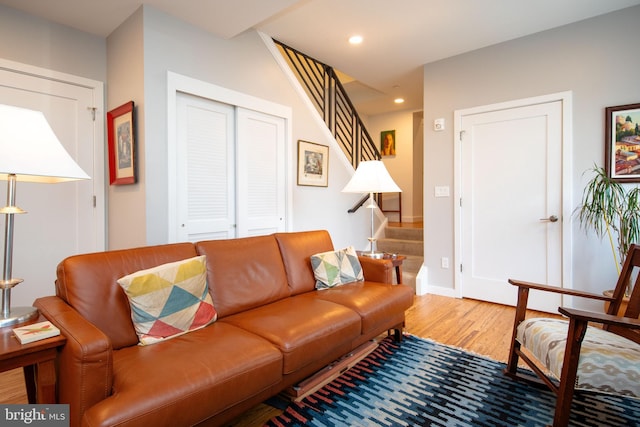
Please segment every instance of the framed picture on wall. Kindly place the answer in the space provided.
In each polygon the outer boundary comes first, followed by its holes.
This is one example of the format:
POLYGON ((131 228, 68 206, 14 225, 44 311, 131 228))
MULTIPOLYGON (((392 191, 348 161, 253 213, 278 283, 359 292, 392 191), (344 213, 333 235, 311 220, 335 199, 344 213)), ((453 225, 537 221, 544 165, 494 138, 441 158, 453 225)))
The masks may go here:
POLYGON ((609 177, 620 182, 640 182, 640 103, 605 108, 605 126, 606 130, 605 141, 605 168, 609 177))
POLYGON ((395 132, 394 130, 381 131, 381 137, 380 152, 382 156, 392 156, 396 155, 395 132))
POLYGON ((129 184, 133 184, 137 182, 136 169, 136 147, 135 132, 134 109, 134 102, 130 101, 112 110, 107 113, 108 141, 108 152, 109 162, 110 184, 114 185, 129 184))
POLYGON ((313 186, 328 187, 328 171, 329 147, 320 144, 299 140, 298 143, 298 171, 297 184, 301 186, 313 186))

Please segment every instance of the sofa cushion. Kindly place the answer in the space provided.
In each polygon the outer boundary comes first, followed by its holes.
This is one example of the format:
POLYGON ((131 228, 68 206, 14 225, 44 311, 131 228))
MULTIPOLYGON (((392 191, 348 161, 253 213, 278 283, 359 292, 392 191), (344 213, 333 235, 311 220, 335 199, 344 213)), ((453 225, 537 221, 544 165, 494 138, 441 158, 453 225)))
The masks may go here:
POLYGON ((289 296, 290 291, 287 285, 287 279, 278 245, 273 235, 233 239, 205 241, 196 243, 196 248, 199 254, 207 256, 208 282, 214 305, 220 318, 273 302, 289 296))
POLYGON ((203 327, 216 320, 217 315, 208 291, 206 280, 206 256, 198 256, 189 259, 165 264, 133 273, 119 279, 118 283, 122 286, 130 302, 132 320, 141 345, 153 344, 203 327))
POLYGON ((351 344, 361 333, 361 318, 353 311, 341 305, 308 296, 319 291, 314 292, 289 298, 225 318, 219 321, 229 323, 256 334, 273 343, 283 353, 283 374, 288 374, 302 369, 307 365, 332 355, 335 359, 351 349, 351 344))
POLYGON ((117 282, 119 278, 134 272, 162 264, 181 260, 197 256, 193 243, 178 243, 76 255, 66 258, 57 266, 56 295, 60 297, 82 316, 102 331, 110 340, 114 349, 138 344, 139 340, 132 322, 130 305, 123 289, 117 282))
POLYGON ((393 327, 404 320, 404 312, 413 305, 414 290, 406 285, 392 285, 366 281, 364 282, 357 282, 326 290, 315 292, 315 298, 333 302, 343 305, 358 313, 362 320, 362 327, 361 334, 369 339, 381 330, 393 327))
POLYGON ((150 346, 133 346, 114 352, 114 381, 111 396, 90 408, 85 414, 83 425, 104 426, 144 425, 149 426, 181 426, 196 425, 238 403, 270 390, 282 380, 282 355, 274 345, 255 335, 233 326, 218 321, 202 329, 150 346))
POLYGON ((330 251, 312 255, 310 259, 316 281, 316 289, 326 289, 345 284, 364 280, 363 271, 356 252, 352 245, 350 247, 335 251, 330 251))
POLYGON ((323 252, 335 250, 329 233, 325 230, 314 230, 310 231, 283 233, 276 233, 275 237, 279 245, 286 271, 289 286, 291 290, 291 294, 295 295, 315 290, 315 279, 310 260, 311 255, 323 252))

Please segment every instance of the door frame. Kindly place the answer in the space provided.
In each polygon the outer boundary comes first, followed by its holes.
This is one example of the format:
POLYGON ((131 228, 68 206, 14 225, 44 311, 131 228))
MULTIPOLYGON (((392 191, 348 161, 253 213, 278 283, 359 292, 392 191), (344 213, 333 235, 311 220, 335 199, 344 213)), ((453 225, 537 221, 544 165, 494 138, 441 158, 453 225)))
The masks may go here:
POLYGON ((104 157, 105 149, 105 120, 106 114, 104 100, 104 82, 61 72, 50 69, 0 58, 0 69, 19 74, 29 75, 40 79, 56 81, 66 84, 91 89, 94 105, 87 108, 93 108, 94 119, 93 136, 93 173, 91 177, 94 198, 93 217, 95 232, 96 251, 105 250, 107 246, 107 211, 105 171, 105 161, 104 157))
POLYGON ((461 145, 462 119, 466 116, 554 102, 562 102, 562 161, 561 185, 562 203, 562 283, 557 285, 569 289, 573 288, 572 273, 572 180, 572 150, 573 142, 572 119, 572 90, 557 93, 480 106, 454 111, 454 253, 454 296, 462 299, 462 224, 461 220, 462 214, 462 149, 461 145))
POLYGON ((167 76, 167 102, 168 162, 167 166, 168 186, 167 208, 168 214, 168 242, 178 242, 176 227, 178 221, 176 208, 177 198, 177 186, 174 177, 176 176, 177 170, 176 152, 177 148, 177 113, 176 109, 177 93, 181 92, 218 102, 283 118, 285 122, 285 184, 286 188, 285 197, 285 230, 289 231, 293 220, 292 212, 293 188, 292 182, 293 172, 291 151, 292 143, 292 108, 290 107, 216 85, 211 83, 168 71, 167 76))

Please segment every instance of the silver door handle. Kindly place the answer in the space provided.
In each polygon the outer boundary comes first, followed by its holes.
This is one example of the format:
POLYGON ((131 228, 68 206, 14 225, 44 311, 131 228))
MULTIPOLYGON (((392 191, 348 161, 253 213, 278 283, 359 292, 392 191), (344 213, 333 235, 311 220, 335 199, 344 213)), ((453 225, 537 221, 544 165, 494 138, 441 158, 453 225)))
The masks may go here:
POLYGON ((545 218, 541 218, 540 221, 556 222, 558 221, 558 217, 554 215, 549 216, 551 217, 545 218))

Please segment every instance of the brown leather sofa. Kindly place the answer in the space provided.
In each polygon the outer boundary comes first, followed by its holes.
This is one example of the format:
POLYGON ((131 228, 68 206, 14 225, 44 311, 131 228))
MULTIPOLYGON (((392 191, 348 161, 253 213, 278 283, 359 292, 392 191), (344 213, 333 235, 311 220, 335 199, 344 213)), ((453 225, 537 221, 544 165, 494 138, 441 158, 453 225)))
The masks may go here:
POLYGON ((327 231, 306 231, 227 240, 171 244, 72 256, 62 261, 57 268, 56 295, 37 299, 35 304, 45 316, 59 327, 67 340, 58 357, 58 402, 70 404, 71 426, 162 426, 219 425, 309 376, 374 337, 391 330, 401 333, 406 311, 413 303, 413 290, 403 285, 392 285, 392 262, 361 258, 365 280, 317 292, 309 256, 334 249, 327 231), (127 274, 197 255, 207 255, 207 284, 219 317, 216 322, 204 328, 150 346, 140 346, 132 323, 129 302, 116 280, 127 274))

